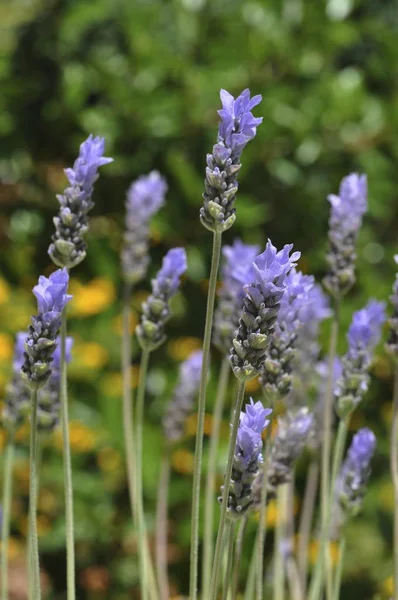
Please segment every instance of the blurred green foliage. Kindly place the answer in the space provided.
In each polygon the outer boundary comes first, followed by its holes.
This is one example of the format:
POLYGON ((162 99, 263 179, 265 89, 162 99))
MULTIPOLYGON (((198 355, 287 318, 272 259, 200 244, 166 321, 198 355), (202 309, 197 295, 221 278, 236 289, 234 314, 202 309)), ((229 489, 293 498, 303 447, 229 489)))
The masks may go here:
MULTIPOLYGON (((104 170, 96 188, 87 260, 73 272, 76 307, 69 324, 76 341, 75 357, 70 369, 72 405, 79 599, 127 599, 136 581, 136 567, 122 456, 120 381, 119 258, 126 188, 135 177, 156 167, 169 182, 168 204, 153 221, 152 274, 166 249, 177 244, 187 247, 190 270, 169 328, 170 343, 154 357, 150 373, 147 413, 145 479, 149 529, 152 525, 162 438, 159 422, 176 377, 177 364, 202 335, 211 238, 198 219, 206 154, 215 142, 220 86, 235 94, 247 87, 264 98, 255 115, 265 118, 256 138, 244 153, 235 227, 225 237, 225 243, 240 235, 245 241, 263 244, 269 235, 277 246, 292 241, 303 253, 301 269, 323 276, 328 212, 327 193, 336 192, 341 178, 352 170, 369 174, 369 211, 358 245, 358 284, 344 304, 343 325, 347 327, 353 310, 363 305, 370 295, 386 299, 393 281, 398 221, 398 82, 398 14, 395 0, 372 3, 362 0, 211 0, 90 0, 3 0, 0 9, 0 138, 0 240, 1 392, 9 375, 12 334, 26 326, 34 306, 30 289, 39 274, 52 269, 47 253, 56 206, 55 194, 66 185, 62 170, 74 160, 79 144, 90 132, 107 137, 107 153, 116 160, 104 170)), ((380 437, 374 477, 363 514, 350 528, 343 598, 387 598, 391 563, 391 519, 392 497, 387 458, 391 395, 391 366, 381 347, 374 368, 375 382, 353 426, 369 423, 380 437)), ((65 571, 61 457, 57 438, 45 442, 42 475, 43 497, 41 501, 43 568, 50 574, 52 597, 62 599, 65 571)), ((186 591, 191 481, 189 469, 194 443, 192 432, 176 455, 170 497, 170 563, 176 593, 186 591)), ((22 476, 27 456, 26 435, 19 449, 13 526, 16 548, 26 532, 26 478, 22 476)), ((148 282, 136 294, 134 304, 137 312, 148 282)), ((215 383, 212 379, 208 398, 212 401, 215 383)), ((220 480, 225 458, 220 452, 220 480)))

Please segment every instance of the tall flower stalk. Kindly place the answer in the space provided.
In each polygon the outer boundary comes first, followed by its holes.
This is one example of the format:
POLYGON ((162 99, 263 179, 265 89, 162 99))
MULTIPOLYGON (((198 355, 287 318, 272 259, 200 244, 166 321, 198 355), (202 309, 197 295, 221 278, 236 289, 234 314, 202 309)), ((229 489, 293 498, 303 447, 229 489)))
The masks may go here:
POLYGON ((223 89, 220 93, 222 108, 218 112, 221 119, 219 126, 217 143, 213 147, 212 153, 207 155, 207 163, 205 179, 205 191, 203 195, 203 205, 200 211, 200 218, 203 225, 213 233, 213 245, 203 342, 203 362, 199 395, 193 482, 191 526, 190 577, 190 599, 196 600, 197 596, 200 499, 204 425, 206 402, 206 392, 215 297, 222 240, 222 233, 230 228, 235 220, 234 203, 238 189, 237 175, 241 167, 240 156, 247 143, 255 137, 258 124, 262 123, 262 118, 255 118, 250 111, 261 102, 261 96, 250 97, 250 91, 246 88, 237 99, 223 89))
MULTIPOLYGON (((55 230, 48 252, 54 263, 68 271, 83 261, 86 255, 87 245, 85 239, 88 229, 88 213, 95 206, 92 198, 95 182, 98 178, 98 168, 111 162, 112 158, 104 157, 105 142, 104 138, 90 136, 80 146, 79 155, 72 168, 66 168, 65 172, 69 185, 57 198, 60 205, 59 213, 54 219, 55 230)), ((67 352, 67 312, 63 310, 60 342, 61 348, 60 384, 61 422, 63 445, 66 528, 67 564, 67 600, 75 600, 75 562, 74 539, 73 494, 72 472, 69 433, 67 376, 66 358, 67 352)))
POLYGON ((67 292, 69 280, 67 269, 61 269, 51 274, 49 278, 41 276, 37 285, 32 289, 37 300, 38 314, 31 318, 31 323, 24 346, 24 361, 21 367, 22 376, 31 391, 31 408, 30 477, 29 513, 30 539, 34 599, 39 600, 41 596, 40 585, 40 570, 36 520, 37 504, 37 443, 38 429, 37 425, 38 407, 38 391, 45 386, 51 377, 53 356, 57 343, 57 339, 61 326, 63 313, 67 304, 72 298, 67 292))
POLYGON ((148 569, 148 558, 146 540, 146 531, 144 510, 142 473, 143 467, 143 439, 144 405, 146 383, 150 354, 166 341, 165 326, 171 315, 170 308, 170 301, 179 288, 181 275, 186 271, 187 265, 185 251, 181 248, 173 248, 165 255, 162 266, 157 275, 152 281, 152 292, 148 299, 143 303, 141 321, 136 330, 138 340, 142 349, 139 384, 137 393, 136 412, 136 475, 135 484, 137 520, 139 539, 140 579, 142 592, 144 600, 148 597, 149 590, 148 569))
POLYGON ((334 300, 334 310, 329 349, 329 366, 328 383, 323 412, 323 434, 321 469, 321 545, 326 549, 328 506, 330 490, 330 462, 332 438, 333 375, 334 362, 336 351, 340 318, 340 306, 343 296, 351 289, 355 282, 355 265, 356 255, 355 250, 358 233, 362 223, 362 219, 367 210, 367 181, 366 176, 353 173, 343 179, 340 186, 339 195, 328 195, 331 208, 329 223, 329 251, 327 255, 328 272, 324 280, 324 286, 334 300))
POLYGON ((290 269, 296 265, 295 261, 301 256, 297 251, 290 256, 292 245, 286 245, 279 253, 269 240, 265 251, 256 258, 252 265, 251 278, 248 284, 246 269, 237 269, 235 275, 238 280, 242 280, 245 295, 243 310, 239 323, 239 327, 233 340, 230 359, 233 371, 239 382, 231 433, 226 470, 213 568, 210 593, 210 600, 216 599, 222 554, 222 543, 227 513, 236 514, 243 514, 244 508, 251 504, 252 500, 247 501, 247 497, 243 496, 236 505, 236 510, 231 512, 230 499, 230 484, 240 418, 240 413, 244 397, 246 381, 255 377, 259 374, 280 307, 280 301, 286 288, 285 280, 290 269), (242 505, 243 497, 245 501, 242 505))

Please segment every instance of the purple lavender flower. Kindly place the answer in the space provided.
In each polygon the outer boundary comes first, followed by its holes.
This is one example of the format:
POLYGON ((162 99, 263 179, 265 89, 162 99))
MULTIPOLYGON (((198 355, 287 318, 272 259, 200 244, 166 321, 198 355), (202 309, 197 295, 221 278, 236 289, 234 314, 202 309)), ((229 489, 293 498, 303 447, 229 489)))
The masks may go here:
POLYGON ((242 268, 237 268, 234 277, 241 282, 246 293, 243 311, 233 343, 230 359, 235 376, 243 380, 253 378, 260 372, 270 339, 270 335, 274 330, 274 324, 277 318, 280 307, 280 302, 287 286, 285 281, 290 269, 296 266, 296 262, 300 256, 300 252, 295 252, 290 256, 293 245, 286 245, 279 253, 269 240, 264 252, 257 257, 252 265, 249 282, 247 278, 247 271, 242 268))
POLYGON ((67 292, 69 277, 66 267, 53 273, 48 277, 40 276, 38 284, 33 289, 38 305, 38 314, 31 318, 31 323, 25 345, 25 361, 21 368, 23 376, 28 386, 32 389, 37 389, 44 386, 51 374, 51 364, 56 346, 56 341, 61 325, 62 312, 72 297, 67 292))
POLYGON ((238 519, 249 509, 253 502, 253 493, 252 486, 259 472, 259 466, 262 462, 262 432, 271 422, 266 418, 272 413, 272 409, 265 409, 260 401, 254 403, 251 398, 250 403, 246 405, 246 412, 241 412, 234 457, 231 479, 229 485, 228 508, 228 516, 233 519, 238 519))
POLYGON ((155 279, 152 280, 152 293, 142 306, 143 313, 141 318, 141 322, 137 327, 137 334, 141 347, 151 351, 155 349, 165 341, 164 327, 170 316, 170 301, 177 291, 180 283, 180 278, 187 268, 186 254, 184 249, 180 248, 175 248, 170 250, 165 256, 163 260, 162 266, 155 279))
POLYGON ((185 421, 192 410, 199 387, 201 375, 202 361, 203 356, 201 351, 196 351, 191 354, 189 358, 180 365, 179 376, 177 384, 174 390, 172 399, 168 406, 166 413, 163 419, 163 426, 166 439, 170 443, 175 443, 183 437, 185 421))
MULTIPOLYGON (((268 497, 274 497, 278 486, 290 481, 292 475, 294 464, 304 449, 313 426, 313 416, 307 407, 303 407, 296 411, 288 411, 284 416, 279 417, 277 431, 272 443, 271 451, 268 466, 267 479, 268 497)), ((263 484, 263 479, 261 471, 255 483, 255 494, 256 504, 259 504, 261 496, 261 488, 263 484)))
POLYGON ((380 339, 381 333, 381 327, 385 320, 385 303, 371 300, 365 308, 355 313, 347 335, 349 347, 347 352, 343 358, 343 372, 341 378, 336 382, 335 395, 337 402, 337 413, 341 418, 353 412, 367 391, 369 382, 369 368, 371 363, 373 351, 380 339))
POLYGON ((88 212, 93 208, 94 204, 91 198, 93 193, 93 186, 98 176, 98 167, 110 163, 114 159, 104 157, 105 142, 103 138, 90 136, 81 144, 79 155, 72 168, 65 169, 65 173, 68 179, 70 186, 66 188, 63 194, 57 195, 60 206, 59 215, 54 218, 55 230, 48 252, 54 263, 59 266, 71 268, 77 265, 86 257, 86 245, 84 237, 88 229, 88 212))
POLYGON ((358 431, 354 436, 336 485, 336 496, 346 516, 355 516, 361 509, 366 488, 370 475, 370 463, 374 453, 376 445, 376 437, 370 429, 364 428, 358 431))
MULTIPOLYGON (((397 272, 395 281, 393 285, 393 292, 389 298, 391 303, 393 307, 393 314, 389 320, 389 324, 390 328, 389 337, 388 341, 386 345, 386 349, 392 354, 396 356, 398 355, 398 274, 397 272)), ((398 265, 398 255, 395 255, 394 258, 396 264, 398 265)))
POLYGON ((30 393, 24 380, 21 375, 21 368, 25 359, 25 342, 28 336, 28 332, 18 332, 16 335, 12 368, 12 375, 11 380, 6 387, 5 399, 2 420, 3 424, 10 432, 14 432, 22 423, 26 414, 28 413, 30 404, 30 393))
POLYGON ((236 100, 226 90, 221 90, 220 95, 223 108, 218 111, 221 118, 219 126, 218 141, 213 150, 212 154, 207 154, 207 164, 205 182, 204 205, 200 211, 201 222, 206 228, 214 232, 222 232, 230 228, 235 220, 235 210, 233 206, 238 188, 237 174, 241 167, 240 160, 241 153, 249 141, 255 137, 257 126, 262 122, 262 118, 255 118, 250 111, 261 101, 261 96, 256 96, 250 99, 250 92, 247 88, 236 100))
POLYGON ((314 285, 314 278, 292 269, 285 279, 286 289, 280 301, 280 308, 271 340, 266 352, 261 374, 261 382, 267 397, 271 397, 275 400, 287 395, 290 391, 292 386, 292 362, 296 352, 296 343, 301 324, 301 314, 310 301, 309 295, 314 285))
POLYGON ((126 208, 126 228, 121 258, 123 275, 124 279, 127 283, 134 284, 141 280, 146 274, 149 263, 148 249, 149 223, 150 218, 159 210, 164 203, 167 186, 165 179, 156 171, 152 171, 149 175, 142 176, 132 183, 127 193, 126 208))
POLYGON ((252 246, 244 244, 241 240, 236 239, 232 246, 224 246, 222 250, 224 257, 224 264, 222 270, 222 285, 217 308, 215 312, 214 323, 214 342, 221 352, 228 354, 232 345, 233 336, 239 325, 239 319, 242 311, 245 295, 242 283, 234 277, 234 273, 238 268, 241 272, 246 269, 247 276, 242 275, 246 282, 250 280, 250 276, 252 269, 252 263, 255 259, 259 251, 258 246, 252 246))
POLYGON ((351 288, 355 281, 354 265, 356 257, 355 248, 358 232, 361 226, 363 216, 367 210, 367 181, 366 176, 353 173, 342 180, 340 187, 339 195, 329 195, 328 199, 331 205, 331 211, 329 223, 329 234, 330 248, 327 258, 329 271, 324 280, 325 287, 332 296, 339 298, 351 288))
MULTIPOLYGON (((53 361, 51 367, 52 370, 50 378, 44 387, 39 392, 37 415, 37 426, 39 431, 48 433, 52 431, 58 426, 60 419, 60 411, 61 407, 60 400, 60 384, 61 350, 58 338, 56 341, 56 348, 53 355, 53 361)), ((72 356, 73 338, 67 335, 65 347, 65 357, 66 363, 70 363, 72 356)))

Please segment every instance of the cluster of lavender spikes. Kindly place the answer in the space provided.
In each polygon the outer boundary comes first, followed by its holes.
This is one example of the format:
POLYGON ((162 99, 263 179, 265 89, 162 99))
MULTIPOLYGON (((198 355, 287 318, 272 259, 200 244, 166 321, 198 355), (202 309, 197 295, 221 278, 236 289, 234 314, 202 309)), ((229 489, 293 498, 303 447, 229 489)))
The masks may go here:
POLYGON ((338 379, 335 389, 335 395, 337 402, 336 410, 340 418, 347 416, 354 410, 362 399, 368 388, 369 377, 368 373, 374 348, 380 339, 381 333, 381 327, 385 320, 385 304, 382 302, 370 301, 365 308, 355 313, 347 335, 349 348, 342 361, 343 365, 342 376, 338 379))
POLYGON ((235 210, 233 206, 238 188, 237 175, 241 167, 240 158, 242 152, 247 143, 255 137, 257 126, 262 122, 262 118, 255 118, 250 111, 261 102, 260 94, 250 99, 250 91, 246 88, 236 100, 235 98, 225 90, 221 90, 220 94, 222 105, 222 109, 218 111, 221 118, 219 128, 217 144, 213 146, 212 154, 208 154, 205 181, 205 192, 203 196, 204 202, 200 212, 200 218, 203 225, 208 229, 214 232, 223 232, 230 228, 235 220, 235 210))
POLYGON ((286 278, 291 268, 295 267, 300 256, 300 252, 295 252, 290 256, 293 245, 286 245, 279 253, 269 240, 265 251, 257 257, 251 267, 249 281, 246 268, 238 268, 234 274, 237 280, 241 283, 246 294, 244 301, 243 311, 239 323, 239 327, 233 340, 233 347, 231 351, 230 360, 234 374, 238 379, 245 380, 255 377, 261 370, 266 352, 278 313, 281 299, 286 288, 286 278))
POLYGON ((247 245, 236 239, 232 246, 223 246, 224 263, 222 271, 222 285, 216 310, 214 320, 214 343, 225 356, 229 354, 235 332, 238 328, 243 306, 245 295, 241 282, 237 280, 234 275, 237 269, 240 271, 243 279, 248 280, 252 265, 259 251, 258 246, 247 245), (246 270, 246 275, 242 272, 246 270))
POLYGON ((54 218, 55 230, 48 252, 54 263, 61 267, 72 268, 81 262, 86 256, 86 243, 84 239, 88 229, 88 212, 95 206, 92 200, 93 186, 98 176, 98 168, 113 161, 113 159, 104 157, 105 142, 104 138, 90 136, 80 145, 80 153, 72 168, 64 169, 70 185, 65 189, 64 193, 57 196, 60 206, 59 215, 54 218))
MULTIPOLYGON (((387 350, 393 355, 398 356, 398 275, 397 273, 395 281, 393 285, 393 292, 390 296, 390 300, 393 307, 393 314, 389 321, 390 328, 390 332, 388 341, 386 345, 387 350)), ((394 260, 398 266, 398 255, 394 255, 394 260)))
POLYGON ((126 203, 126 229, 124 235, 124 241, 121 255, 122 273, 125 283, 134 284, 143 279, 146 275, 149 263, 148 247, 149 223, 150 218, 163 206, 167 187, 166 180, 156 171, 152 171, 149 175, 139 177, 128 189, 126 203))
POLYGON ((342 180, 338 196, 333 194, 328 196, 331 206, 331 213, 329 223, 329 236, 330 248, 327 257, 329 271, 324 280, 325 287, 334 298, 339 299, 351 289, 355 282, 355 262, 356 256, 355 249, 358 233, 362 222, 362 218, 367 209, 367 181, 366 176, 353 173, 342 180))
POLYGON ((241 413, 235 449, 231 479, 229 484, 228 507, 227 505, 228 516, 232 519, 239 519, 250 508, 253 503, 253 484, 259 474, 259 467, 262 463, 263 459, 261 454, 262 446, 262 433, 270 422, 267 418, 273 411, 270 409, 265 409, 260 401, 254 403, 251 398, 250 404, 246 404, 246 411, 241 413))
POLYGON ((27 338, 24 345, 25 352, 22 373, 27 386, 31 389, 38 389, 44 386, 50 378, 54 352, 56 348, 57 338, 60 330, 62 313, 67 303, 71 300, 72 296, 67 294, 69 279, 68 271, 64 268, 52 273, 49 278, 40 275, 38 283, 33 289, 38 305, 38 314, 32 317, 27 338))
POLYGON ((183 435, 185 422, 187 417, 191 413, 198 390, 200 381, 203 355, 201 351, 196 351, 191 354, 189 358, 181 364, 180 368, 178 381, 173 393, 172 399, 168 406, 166 413, 163 419, 163 426, 165 438, 170 444, 179 441, 183 435))
POLYGON ((186 254, 184 249, 180 248, 173 248, 165 256, 163 260, 162 267, 159 271, 155 279, 152 280, 152 293, 142 305, 142 313, 141 322, 137 327, 137 336, 142 348, 147 350, 152 351, 161 345, 165 340, 164 327, 170 315, 170 301, 177 291, 180 283, 180 278, 187 268, 186 254))
POLYGON ((314 285, 314 278, 292 269, 285 279, 286 289, 280 301, 280 309, 276 320, 273 334, 267 350, 261 373, 261 382, 266 396, 276 400, 285 396, 290 392, 292 385, 292 376, 293 360, 296 354, 295 349, 298 333, 302 323, 301 313, 310 302, 310 294, 314 285))

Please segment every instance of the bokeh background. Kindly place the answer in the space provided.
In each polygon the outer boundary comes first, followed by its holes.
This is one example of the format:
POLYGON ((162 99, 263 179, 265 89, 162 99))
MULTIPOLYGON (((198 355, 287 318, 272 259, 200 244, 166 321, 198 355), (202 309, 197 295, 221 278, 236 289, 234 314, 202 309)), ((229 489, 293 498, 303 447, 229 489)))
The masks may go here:
MULTIPOLYGON (((103 169, 95 191, 96 206, 91 217, 88 258, 72 273, 69 323, 76 342, 70 372, 71 420, 75 498, 78 599, 136 598, 137 568, 124 469, 121 414, 120 337, 121 331, 119 254, 123 229, 125 192, 132 179, 155 168, 167 177, 169 188, 166 204, 152 224, 152 276, 169 246, 182 245, 188 250, 189 270, 168 328, 168 343, 153 356, 148 384, 144 474, 148 525, 152 536, 159 461, 164 447, 160 420, 174 384, 179 362, 201 343, 212 236, 198 222, 206 154, 215 142, 220 86, 235 94, 247 87, 264 98, 255 112, 264 119, 256 138, 244 151, 236 224, 225 236, 225 243, 236 237, 263 245, 268 235, 277 246, 290 242, 303 252, 300 268, 321 278, 324 273, 328 211, 327 194, 337 191, 340 179, 352 170, 369 174, 369 211, 358 244, 358 283, 343 305, 343 324, 348 325, 353 311, 364 305, 369 296, 387 300, 394 277, 393 255, 398 251, 398 134, 398 14, 396 0, 372 2, 365 0, 132 0, 3 0, 0 6, 0 399, 10 374, 14 333, 26 327, 35 307, 31 289, 40 274, 53 270, 47 251, 57 204, 55 196, 67 184, 62 170, 73 162, 81 142, 90 133, 106 136, 107 153, 116 160, 103 169)), ((381 344, 372 370, 373 386, 352 423, 353 430, 367 423, 379 436, 373 476, 363 513, 349 528, 343 598, 387 598, 392 595, 391 537, 393 496, 388 469, 388 439, 391 416, 392 365, 381 344)), ((43 570, 50 598, 64 598, 65 565, 61 441, 58 432, 43 441, 39 523, 43 570)), ((186 593, 195 417, 190 418, 183 443, 174 450, 172 461, 169 561, 174 595, 186 593)), ((28 428, 20 430, 15 473, 15 494, 12 511, 11 580, 13 599, 26 598, 24 547, 27 524, 28 478, 28 428)), ((209 432, 216 373, 220 358, 215 349, 206 428, 209 432)), ((136 290, 134 301, 135 316, 149 289, 149 280, 136 290)), ((271 530, 276 521, 275 507, 271 505, 268 518, 271 530)), ((303 483, 305 460, 298 473, 299 490, 303 483)), ((225 455, 220 452, 219 469, 221 482, 225 455)), ((225 447, 229 427, 226 414, 223 441, 225 447)), ((5 432, 0 430, 0 447, 5 445, 5 432)), ((340 340, 340 352, 345 349, 344 330, 340 340)), ((134 363, 140 358, 135 346, 134 363)), ((328 325, 322 335, 326 343, 328 325)))

